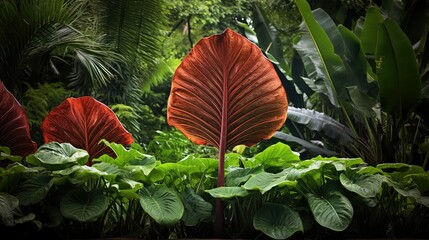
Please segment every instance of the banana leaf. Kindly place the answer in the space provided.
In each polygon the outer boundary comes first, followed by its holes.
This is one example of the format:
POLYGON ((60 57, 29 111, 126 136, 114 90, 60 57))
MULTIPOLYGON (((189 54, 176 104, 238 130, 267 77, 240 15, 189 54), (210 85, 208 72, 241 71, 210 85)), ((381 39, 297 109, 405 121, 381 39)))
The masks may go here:
POLYGON ((411 44, 409 40, 398 24, 396 24, 393 20, 388 18, 379 25, 377 35, 377 40, 375 56, 376 66, 376 71, 378 78, 380 91, 379 91, 381 106, 384 111, 392 114, 396 114, 407 110, 419 102, 422 93, 421 90, 422 88, 420 75, 417 64, 415 55, 411 44))
POLYGON ((340 107, 338 90, 345 91, 344 83, 347 82, 346 70, 343 62, 340 56, 336 54, 333 44, 325 31, 315 19, 308 3, 304 0, 297 0, 296 3, 304 21, 302 26, 306 28, 306 34, 304 34, 299 42, 294 46, 300 55, 304 63, 309 77, 315 81, 316 91, 320 92, 326 95, 334 106, 340 107))
POLYGON ((289 105, 288 112, 288 120, 304 125, 308 128, 317 132, 324 136, 337 141, 341 145, 352 143, 354 140, 353 135, 350 129, 336 120, 328 116, 323 113, 312 110, 301 108, 296 108, 289 105))

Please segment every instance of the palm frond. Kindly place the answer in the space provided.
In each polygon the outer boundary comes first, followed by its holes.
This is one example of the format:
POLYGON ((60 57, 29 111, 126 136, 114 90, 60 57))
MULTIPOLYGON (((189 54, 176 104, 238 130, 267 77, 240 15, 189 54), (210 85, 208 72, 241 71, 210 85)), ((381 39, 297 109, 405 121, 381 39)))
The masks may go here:
POLYGON ((42 0, 25 0, 21 1, 4 1, 0 3, 0 77, 19 99, 25 90, 27 85, 34 87, 39 83, 48 81, 51 77, 58 81, 58 74, 62 74, 61 79, 71 79, 71 86, 80 87, 84 86, 90 89, 107 85, 114 75, 117 68, 114 63, 120 60, 119 55, 107 49, 105 45, 101 44, 96 37, 83 33, 72 26, 86 10, 86 1, 42 0), (65 65, 69 68, 61 72, 65 68, 57 65, 65 65), (77 68, 73 71, 67 70, 74 66, 77 68), (80 84, 85 82, 89 84, 80 84))
POLYGON ((158 63, 161 56, 161 44, 165 31, 164 27, 166 22, 166 13, 164 1, 156 0, 106 0, 108 1, 95 0, 95 7, 99 15, 98 20, 100 30, 105 33, 105 41, 113 47, 115 51, 119 53, 125 57, 131 65, 132 71, 142 85, 151 85, 150 78, 148 78, 148 74, 158 63))

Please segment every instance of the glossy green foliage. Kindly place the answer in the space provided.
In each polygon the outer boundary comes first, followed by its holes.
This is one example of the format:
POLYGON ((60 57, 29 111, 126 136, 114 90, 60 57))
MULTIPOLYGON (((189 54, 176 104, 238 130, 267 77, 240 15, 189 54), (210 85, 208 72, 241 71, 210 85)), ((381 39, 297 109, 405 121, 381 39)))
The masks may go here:
POLYGON ((380 90, 379 94, 382 109, 391 114, 396 114, 407 110, 416 104, 420 99, 422 85, 415 55, 411 44, 404 32, 400 28, 400 26, 390 19, 387 19, 378 25, 377 40, 375 56, 377 74, 380 90))

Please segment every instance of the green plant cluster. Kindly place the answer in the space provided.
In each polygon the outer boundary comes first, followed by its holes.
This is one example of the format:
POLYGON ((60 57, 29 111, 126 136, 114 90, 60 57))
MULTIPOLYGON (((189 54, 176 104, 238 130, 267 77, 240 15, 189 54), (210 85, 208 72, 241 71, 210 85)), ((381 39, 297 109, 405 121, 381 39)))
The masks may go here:
POLYGON ((426 147, 428 131, 428 79, 427 36, 428 28, 427 7, 421 2, 401 4, 400 1, 387 0, 372 4, 356 1, 352 4, 367 4, 365 13, 346 20, 340 16, 345 16, 344 8, 338 8, 334 3, 331 8, 302 0, 296 0, 294 5, 301 16, 300 37, 294 41, 292 58, 286 58, 281 40, 282 32, 276 21, 258 6, 254 9, 257 13, 248 24, 241 24, 246 36, 260 47, 277 67, 278 73, 288 94, 288 99, 291 106, 288 110, 288 119, 283 130, 275 136, 310 157, 320 155, 329 156, 333 155, 347 157, 359 156, 372 165, 388 162, 399 162, 419 165, 428 168, 429 154, 426 147))
POLYGON ((140 238, 157 238, 210 237, 212 223, 214 216, 213 206, 216 198, 221 198, 224 202, 226 236, 252 238, 262 234, 275 239, 303 237, 317 238, 350 237, 422 237, 429 232, 429 174, 419 166, 403 164, 380 164, 374 167, 366 165, 361 158, 327 158, 319 157, 303 160, 287 145, 278 142, 250 158, 236 153, 228 153, 225 160, 226 172, 226 187, 216 187, 217 160, 212 158, 201 158, 189 155, 177 162, 161 162, 151 155, 145 154, 139 145, 134 144, 128 149, 121 145, 102 141, 116 153, 116 159, 106 155, 93 159, 93 166, 84 165, 88 160, 88 153, 69 144, 53 142, 40 146, 37 152, 23 159, 11 156, 6 147, 1 148, 1 160, 9 159, 16 161, 0 171, 0 205, 2 232, 10 232, 21 227, 21 231, 14 231, 22 237, 46 236, 50 235, 63 238, 91 238, 125 236, 140 238))

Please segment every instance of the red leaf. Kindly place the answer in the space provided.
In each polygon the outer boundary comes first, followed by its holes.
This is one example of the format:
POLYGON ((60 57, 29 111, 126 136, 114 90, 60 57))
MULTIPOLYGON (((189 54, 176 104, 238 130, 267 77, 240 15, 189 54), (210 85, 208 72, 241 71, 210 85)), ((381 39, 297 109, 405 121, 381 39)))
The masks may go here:
POLYGON ((76 98, 69 98, 52 110, 44 120, 41 127, 45 144, 46 143, 54 141, 62 143, 67 142, 78 148, 85 149, 89 154, 91 159, 98 157, 104 154, 108 154, 113 157, 116 156, 110 148, 101 143, 99 144, 100 140, 104 139, 110 142, 126 145, 133 143, 133 139, 130 133, 126 131, 112 110, 102 103, 89 96, 76 98))
POLYGON ((285 122, 288 103, 286 93, 278 76, 270 61, 264 56, 258 47, 240 35, 229 29, 222 34, 202 39, 185 58, 174 74, 168 105, 167 115, 169 124, 177 128, 194 143, 210 145, 221 148, 224 143, 226 149, 243 144, 249 146, 253 145, 264 139, 270 138, 285 122))
POLYGON ((31 138, 29 126, 27 117, 26 113, 24 109, 12 94, 5 87, 2 81, 0 81, 0 146, 6 146, 10 148, 11 154, 24 157, 32 153, 34 153, 37 149, 37 145, 31 138))

